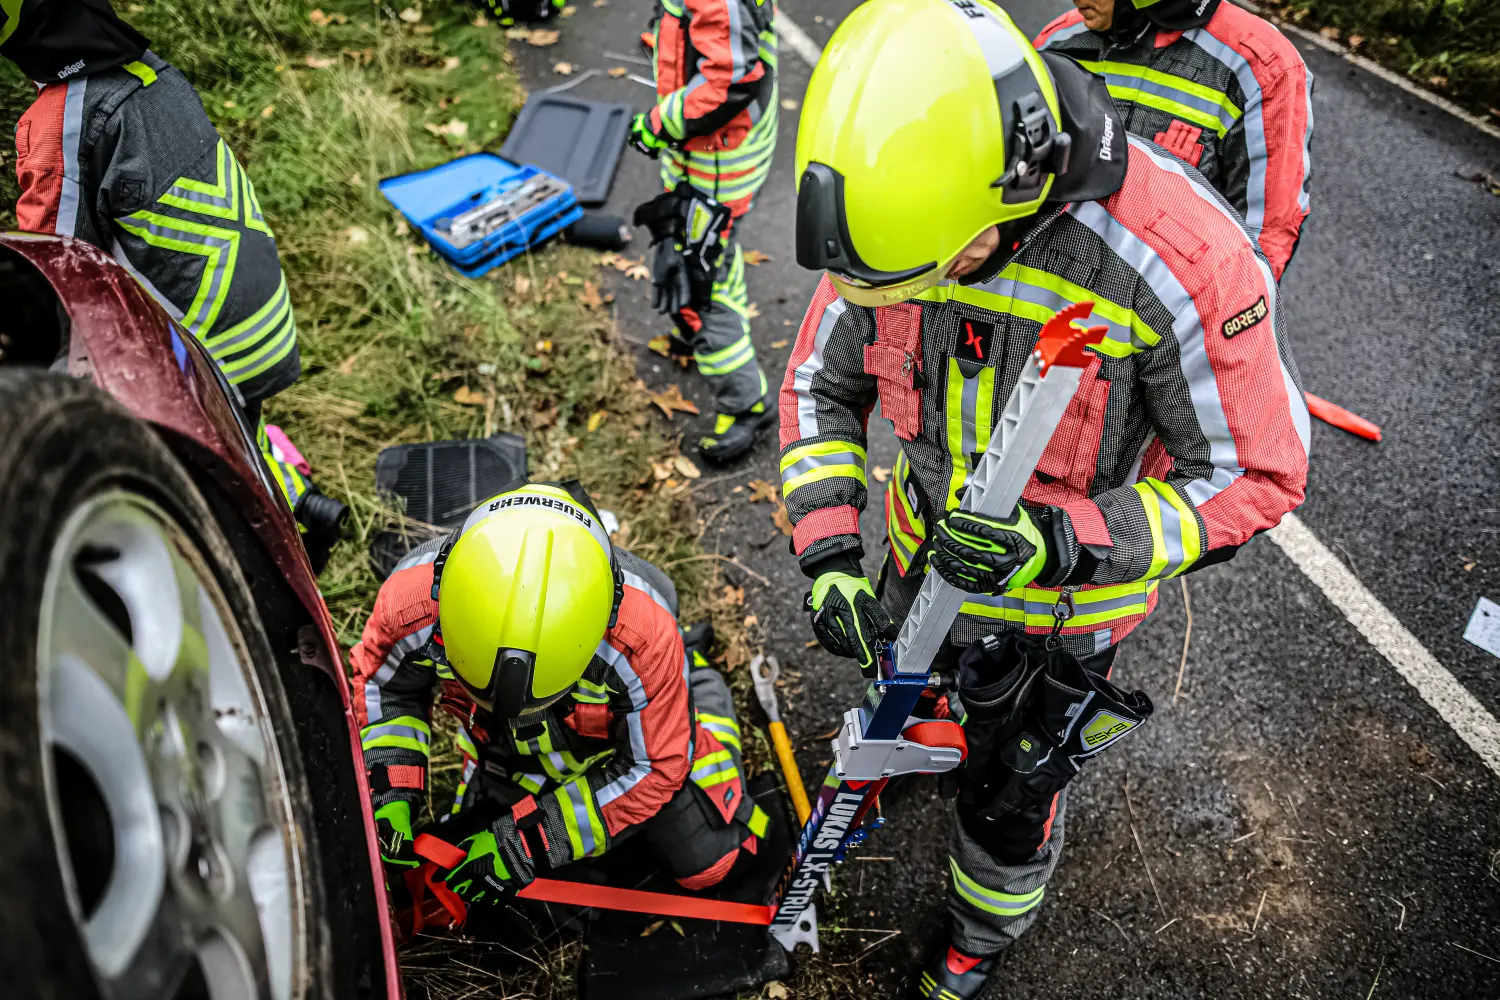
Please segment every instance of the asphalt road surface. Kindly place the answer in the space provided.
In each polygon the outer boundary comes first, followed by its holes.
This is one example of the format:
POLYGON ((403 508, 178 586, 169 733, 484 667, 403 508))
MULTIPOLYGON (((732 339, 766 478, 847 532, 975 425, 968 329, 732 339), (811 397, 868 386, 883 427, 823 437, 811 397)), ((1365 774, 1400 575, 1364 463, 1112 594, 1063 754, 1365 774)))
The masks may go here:
MULTIPOLYGON (((1159 711, 1140 735, 1093 763, 1073 788, 1065 857, 1035 928, 1005 957, 987 997, 1038 1000, 1091 997, 1353 997, 1500 998, 1500 779, 1277 545, 1261 538, 1231 561, 1188 577, 1193 626, 1181 699, 1171 703, 1187 625, 1181 588, 1164 584, 1160 610, 1125 643, 1115 678, 1150 692, 1159 711)), ((1311 486, 1299 518, 1489 713, 1500 716, 1500 660, 1461 639, 1478 597, 1500 598, 1500 418, 1496 378, 1500 323, 1500 200, 1465 178, 1478 169, 1500 175, 1500 143, 1305 41, 1294 40, 1316 75, 1313 212, 1283 288, 1294 351, 1307 388, 1383 425, 1384 443, 1374 445, 1314 422, 1311 486)), ((772 581, 747 581, 747 609, 758 616, 765 645, 793 675, 782 704, 809 785, 827 769, 827 735, 862 688, 851 664, 805 646, 811 635, 800 605, 807 587, 766 507, 731 490, 755 478, 776 482, 776 443, 769 436, 739 469, 698 491, 702 516, 720 508, 704 540, 772 581)), ((916 778, 885 796, 886 826, 839 875, 826 924, 902 931, 858 961, 870 997, 892 995, 944 933, 947 816, 931 782, 916 778)), ((776 166, 741 234, 745 244, 773 258, 749 272, 756 346, 770 379, 777 384, 816 278, 793 263, 793 148, 798 110, 783 110, 776 166)), ((563 82, 552 63, 604 69, 627 64, 603 51, 634 53, 647 5, 614 0, 601 8, 582 3, 556 47, 517 47, 524 78, 533 90, 563 82)), ((701 381, 643 348, 667 323, 650 312, 648 285, 616 281, 623 335, 637 345, 642 375, 655 385, 673 381, 711 414, 701 381)), ((621 215, 659 190, 654 164, 627 151, 609 206, 621 215)), ((781 10, 821 46, 854 0, 787 0, 781 10)), ((648 107, 652 93, 632 81, 599 76, 574 89, 578 95, 648 107)), ((783 45, 781 97, 799 103, 811 69, 783 45)), ((1006 4, 1024 30, 1036 31, 1067 3, 1039 1, 1006 4)), ((872 575, 884 550, 879 486, 864 523, 872 575)), ((881 933, 824 934, 825 948, 848 962, 881 933)), ((887 423, 872 420, 871 466, 890 466, 896 450, 887 423)))

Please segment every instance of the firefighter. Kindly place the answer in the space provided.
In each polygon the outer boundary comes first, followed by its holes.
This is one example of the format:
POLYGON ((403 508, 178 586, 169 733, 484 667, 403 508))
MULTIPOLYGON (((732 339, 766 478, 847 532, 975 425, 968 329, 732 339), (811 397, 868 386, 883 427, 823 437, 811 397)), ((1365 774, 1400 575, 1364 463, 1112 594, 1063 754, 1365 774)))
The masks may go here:
POLYGON ((631 141, 643 153, 659 160, 665 194, 637 209, 636 224, 650 226, 657 253, 653 270, 655 308, 673 319, 672 351, 680 356, 691 355, 713 391, 717 413, 712 431, 698 441, 703 457, 723 463, 746 453, 775 417, 750 334, 750 314, 743 249, 734 235, 769 172, 776 141, 778 102, 774 0, 659 0, 649 36, 658 94, 657 106, 633 119, 631 141))
POLYGON ((1069 55, 1106 79, 1130 133, 1152 140, 1196 168, 1240 212, 1280 281, 1295 250, 1310 206, 1313 76, 1298 51, 1272 24, 1234 4, 1209 0, 1074 0, 1076 9, 1058 17, 1036 37, 1037 48, 1069 55))
MULTIPOLYGON (((538 874, 605 853, 627 836, 643 834, 681 885, 696 890, 720 883, 743 851, 753 853, 769 818, 747 795, 740 773, 740 734, 726 682, 703 660, 701 639, 689 655, 676 623, 676 592, 660 570, 613 546, 583 488, 574 483, 518 485, 480 504, 460 529, 409 554, 383 584, 360 641, 351 652, 356 710, 387 873, 398 876, 419 863, 412 851, 413 825, 425 801, 433 698, 440 687, 442 706, 461 720, 462 779, 453 811, 456 828, 471 809, 489 818, 457 843, 467 857, 446 873, 446 884, 471 904, 504 903, 538 874)), ((444 823, 429 828, 443 838, 444 823)))
MULTIPOLYGON (((797 254, 801 266, 825 271, 799 333, 780 392, 782 490, 794 527, 793 548, 813 585, 807 599, 813 632, 824 646, 874 672, 877 651, 912 605, 929 565, 966 595, 942 656, 981 655, 994 636, 1050 636, 1095 677, 1106 677, 1120 641, 1155 608, 1159 581, 1226 560, 1303 500, 1307 472, 1308 413, 1282 328, 1276 281, 1239 217, 1184 163, 1128 133, 1104 81, 1057 52, 1037 52, 1004 12, 985 0, 870 0, 839 26, 807 88, 798 141, 797 254), (1108 332, 1015 510, 1001 518, 956 510, 1041 327, 1063 307, 1085 301, 1108 332), (866 502, 866 420, 877 401, 902 445, 886 494, 889 551, 876 589, 863 574, 859 515, 866 502)), ((1025 804, 1038 823, 989 823, 981 836, 960 808, 951 846, 950 942, 921 975, 915 996, 977 998, 998 954, 1032 924, 1062 849, 1066 797, 1025 804)))
POLYGON ((17 122, 18 222, 22 230, 77 238, 93 244, 128 268, 164 309, 200 340, 241 396, 262 451, 289 505, 297 512, 313 562, 323 562, 346 513, 342 504, 316 493, 305 463, 280 433, 259 420, 263 401, 293 383, 301 373, 296 326, 274 236, 262 213, 252 183, 206 115, 197 93, 181 72, 150 50, 148 40, 116 16, 107 0, 18 0, 0 5, 0 52, 36 82, 39 96, 17 122))

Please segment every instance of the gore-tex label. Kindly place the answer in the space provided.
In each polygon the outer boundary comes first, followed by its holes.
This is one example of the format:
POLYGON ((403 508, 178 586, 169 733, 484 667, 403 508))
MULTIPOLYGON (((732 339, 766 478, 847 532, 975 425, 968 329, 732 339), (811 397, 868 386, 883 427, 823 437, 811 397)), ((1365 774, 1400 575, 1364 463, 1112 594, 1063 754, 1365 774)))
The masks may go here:
POLYGON ((1223 334, 1226 339, 1231 338, 1257 325, 1267 317, 1269 312, 1265 297, 1261 296, 1254 305, 1240 312, 1224 322, 1222 329, 1223 334))

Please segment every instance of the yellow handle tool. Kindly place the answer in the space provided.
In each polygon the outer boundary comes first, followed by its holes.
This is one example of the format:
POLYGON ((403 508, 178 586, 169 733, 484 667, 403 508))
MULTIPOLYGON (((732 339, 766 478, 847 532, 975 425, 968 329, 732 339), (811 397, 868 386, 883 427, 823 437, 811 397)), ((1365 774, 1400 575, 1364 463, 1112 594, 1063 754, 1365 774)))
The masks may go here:
POLYGON ((779 675, 779 664, 774 656, 766 657, 757 653, 750 666, 756 695, 769 719, 769 732, 799 823, 804 825, 812 811, 784 724, 780 720, 775 688, 779 675))

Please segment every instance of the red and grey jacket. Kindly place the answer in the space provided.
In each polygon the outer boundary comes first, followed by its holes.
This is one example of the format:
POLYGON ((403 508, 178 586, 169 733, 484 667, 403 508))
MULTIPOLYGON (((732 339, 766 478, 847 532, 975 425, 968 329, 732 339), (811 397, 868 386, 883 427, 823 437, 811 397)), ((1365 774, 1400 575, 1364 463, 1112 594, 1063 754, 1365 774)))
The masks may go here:
POLYGON ((680 143, 690 152, 718 152, 737 148, 761 119, 775 113, 776 73, 773 23, 776 11, 774 0, 658 0, 655 18, 654 64, 659 101, 650 114, 652 128, 660 135, 680 143), (771 58, 762 58, 767 49, 771 58))
POLYGON ((179 71, 149 51, 126 65, 47 85, 17 123, 18 219, 21 229, 76 237, 98 246, 124 264, 172 315, 199 338, 248 401, 260 400, 293 383, 300 372, 294 317, 273 234, 263 216, 253 186, 205 113, 197 93, 179 71))
POLYGON ((351 654, 356 718, 362 727, 364 755, 378 807, 392 799, 424 800, 433 700, 442 679, 442 703, 467 723, 458 740, 464 755, 465 785, 482 757, 487 775, 511 782, 540 809, 551 867, 603 853, 621 832, 654 816, 700 768, 713 769, 724 755, 719 740, 738 741, 733 720, 695 719, 687 673, 688 666, 676 620, 664 599, 643 579, 627 571, 616 624, 607 632, 575 690, 523 727, 479 713, 452 675, 443 653, 432 586, 436 550, 418 551, 400 564, 380 589, 372 615, 351 654))
POLYGON ((1296 49, 1273 25, 1231 3, 1221 3, 1206 24, 1184 31, 1168 31, 1142 18, 1130 36, 1089 31, 1077 9, 1056 18, 1036 37, 1037 48, 1072 56, 1090 70, 1104 76, 1131 133, 1152 140, 1195 167, 1238 210, 1263 251, 1278 282, 1294 253, 1310 204, 1313 75, 1296 49))
MULTIPOLYGON (((1054 205, 1005 261, 973 284, 941 283, 909 302, 874 309, 850 305, 824 278, 802 323, 780 393, 782 492, 794 526, 793 547, 807 569, 842 552, 862 553, 858 518, 866 502, 866 419, 878 401, 903 447, 885 497, 893 571, 904 576, 926 568, 926 545, 936 518, 956 506, 1045 321, 1073 302, 1095 302, 1089 323, 1109 330, 1023 495, 1027 506, 1061 526, 1074 566, 1094 563, 1063 636, 1071 651, 1085 655, 1118 641, 1153 610, 1159 581, 1222 559, 1301 503, 1308 462, 1308 416, 1295 366, 1287 349, 1274 276, 1236 215, 1197 173, 1149 143, 1129 137, 1122 187, 1102 199, 1054 205)), ((967 595, 951 639, 960 644, 1003 629, 1049 632, 1058 590, 1027 586, 995 596, 967 595)))

